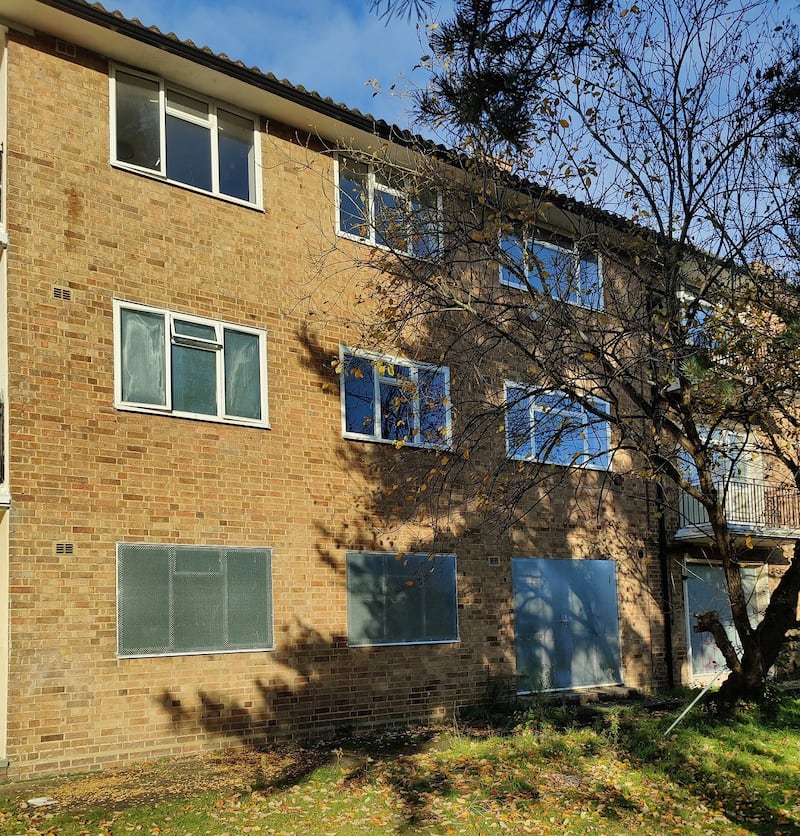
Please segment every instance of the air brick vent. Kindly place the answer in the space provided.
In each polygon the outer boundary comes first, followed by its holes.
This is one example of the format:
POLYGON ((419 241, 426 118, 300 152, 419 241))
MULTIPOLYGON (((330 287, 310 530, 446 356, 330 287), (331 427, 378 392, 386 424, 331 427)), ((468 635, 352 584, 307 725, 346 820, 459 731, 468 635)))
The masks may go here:
POLYGON ((55 286, 53 289, 53 297, 56 299, 60 299, 66 301, 71 300, 71 289, 55 286))
POLYGON ((55 50, 57 54, 70 58, 76 58, 77 54, 77 47, 73 44, 56 38, 55 45, 55 50))
POLYGON ((58 555, 72 555, 74 552, 74 547, 73 543, 65 542, 59 542, 55 544, 55 553, 58 555))

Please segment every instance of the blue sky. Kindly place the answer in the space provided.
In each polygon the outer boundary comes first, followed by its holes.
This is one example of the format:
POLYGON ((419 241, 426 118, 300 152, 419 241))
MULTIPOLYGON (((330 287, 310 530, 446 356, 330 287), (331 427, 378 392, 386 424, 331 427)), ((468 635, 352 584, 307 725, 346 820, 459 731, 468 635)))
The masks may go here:
MULTIPOLYGON (((390 88, 407 89, 410 84, 424 84, 424 72, 412 70, 426 50, 425 29, 414 20, 393 19, 387 23, 371 11, 368 0, 182 0, 102 0, 109 11, 119 10, 126 18, 138 18, 143 24, 161 29, 253 66, 340 102, 407 128, 407 96, 391 95, 390 88), (373 79, 380 84, 381 92, 374 95, 373 79)), ((450 0, 443 0, 446 9, 451 6, 450 0)))

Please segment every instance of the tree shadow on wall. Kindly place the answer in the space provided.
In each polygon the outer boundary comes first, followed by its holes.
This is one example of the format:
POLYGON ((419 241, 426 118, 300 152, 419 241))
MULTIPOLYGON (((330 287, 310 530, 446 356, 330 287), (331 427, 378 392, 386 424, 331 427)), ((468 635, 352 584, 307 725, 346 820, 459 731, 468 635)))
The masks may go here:
MULTIPOLYGON (((612 482, 605 473, 577 473, 567 468, 527 468, 506 459, 502 426, 502 405, 486 401, 487 377, 453 363, 450 377, 467 381, 453 393, 453 420, 460 428, 449 450, 343 440, 337 420, 341 409, 336 347, 302 327, 298 333, 310 387, 308 420, 322 422, 308 442, 322 463, 323 478, 309 481, 309 508, 320 582, 339 590, 326 599, 346 607, 347 553, 421 554, 432 558, 420 571, 437 570, 435 555, 456 555, 458 640, 432 644, 406 643, 353 647, 341 626, 331 634, 297 615, 293 625, 277 625, 276 650, 268 655, 272 673, 254 679, 251 699, 233 699, 221 691, 197 687, 197 703, 187 704, 182 694, 166 689, 157 700, 178 736, 210 736, 256 748, 275 742, 350 735, 364 728, 451 716, 460 706, 480 701, 493 681, 513 681, 515 667, 512 556, 609 559, 627 556, 626 573, 641 585, 638 603, 647 625, 620 612, 624 646, 640 656, 643 671, 653 667, 654 644, 662 642, 653 626, 660 616, 656 591, 658 569, 644 556, 655 552, 652 535, 628 509, 648 505, 640 480, 612 482)), ((378 612, 393 602, 362 597, 364 624, 379 622, 378 612)), ((419 347, 399 346, 411 356, 425 355, 419 347)))

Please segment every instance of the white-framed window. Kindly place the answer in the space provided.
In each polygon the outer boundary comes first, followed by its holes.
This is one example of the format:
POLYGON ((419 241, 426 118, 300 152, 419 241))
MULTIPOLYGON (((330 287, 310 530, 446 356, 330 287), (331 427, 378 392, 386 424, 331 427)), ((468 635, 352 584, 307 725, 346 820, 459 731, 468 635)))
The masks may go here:
POLYGON ((714 334, 714 317, 720 313, 719 308, 712 303, 688 291, 679 291, 677 295, 681 309, 681 321, 686 330, 686 341, 688 345, 711 350, 719 347, 719 334, 714 334))
POLYGON ((456 568, 456 559, 454 554, 379 553, 353 551, 346 554, 348 617, 348 641, 351 646, 446 643, 459 641, 456 568))
POLYGON ((111 96, 111 160, 114 165, 251 206, 261 207, 260 158, 260 135, 258 118, 200 94, 185 90, 156 77, 129 68, 112 65, 110 74, 111 96))
MULTIPOLYGON (((722 487, 731 481, 740 482, 760 481, 763 477, 763 465, 757 437, 753 431, 749 431, 742 427, 736 428, 715 427, 712 432, 706 427, 699 427, 699 431, 701 438, 705 445, 711 471, 715 482, 722 487)), ((690 484, 695 485, 699 484, 699 477, 695 463, 689 454, 681 448, 679 452, 682 473, 690 484)))
POLYGON ((343 432, 346 438, 388 442, 426 447, 447 447, 451 437, 451 412, 449 394, 449 368, 342 347, 340 353, 343 432))
POLYGON ((113 303, 115 363, 115 405, 121 409, 264 427, 268 426, 267 397, 266 330, 236 325, 115 299, 113 303))
POLYGON ((440 250, 442 221, 440 197, 420 184, 410 172, 384 164, 362 161, 337 153, 335 162, 337 187, 337 231, 340 235, 422 258, 431 258, 440 250))
POLYGON ((211 546, 117 543, 117 628, 119 657, 152 656, 264 650, 273 649, 271 548, 234 548, 211 546))
POLYGON ((523 290, 550 294, 554 299, 597 310, 603 308, 601 259, 598 253, 582 251, 574 242, 560 236, 539 233, 533 235, 518 230, 502 235, 500 243, 503 256, 500 268, 500 280, 503 285, 523 290))
MULTIPOLYGON (((608 421, 596 416, 564 392, 556 390, 533 390, 523 384, 507 381, 505 385, 506 425, 506 448, 509 459, 605 470, 610 468, 611 448, 610 429, 608 421)), ((593 397, 593 402, 601 412, 607 412, 608 404, 593 397)))

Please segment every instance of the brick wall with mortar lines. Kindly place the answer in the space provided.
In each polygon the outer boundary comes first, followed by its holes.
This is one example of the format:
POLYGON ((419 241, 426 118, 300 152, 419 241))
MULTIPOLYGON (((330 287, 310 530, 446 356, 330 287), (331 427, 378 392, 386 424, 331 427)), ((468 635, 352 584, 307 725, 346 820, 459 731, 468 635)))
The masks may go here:
MULTIPOLYGON (((71 60, 55 54, 53 39, 11 33, 9 47, 8 213, 11 525, 11 643, 9 751, 12 776, 60 772, 222 745, 451 714, 456 705, 480 697, 488 674, 513 674, 510 556, 593 556, 579 529, 548 525, 527 533, 525 543, 457 541, 461 643, 453 645, 347 649, 344 561, 347 548, 412 548, 417 534, 364 516, 363 498, 372 485, 360 461, 426 454, 342 441, 337 381, 324 372, 347 334, 325 331, 319 356, 310 354, 300 337, 307 318, 298 300, 314 280, 314 254, 334 246, 332 159, 290 140, 291 132, 272 125, 262 136, 264 213, 110 167, 107 60, 81 51, 71 60), (115 546, 118 541, 272 547, 275 652, 117 660, 115 546), (113 297, 268 329, 270 431, 114 410, 113 297), (53 299, 53 286, 71 289, 71 301, 53 299), (73 554, 57 554, 55 543, 73 543, 73 554), (489 566, 489 554, 501 556, 500 567, 489 566)), ((643 583, 631 572, 621 578, 624 647, 633 649, 625 674, 635 685, 652 681, 659 634, 654 546, 647 538, 640 489, 627 486, 619 498, 641 552, 621 555, 644 567, 643 583)))

